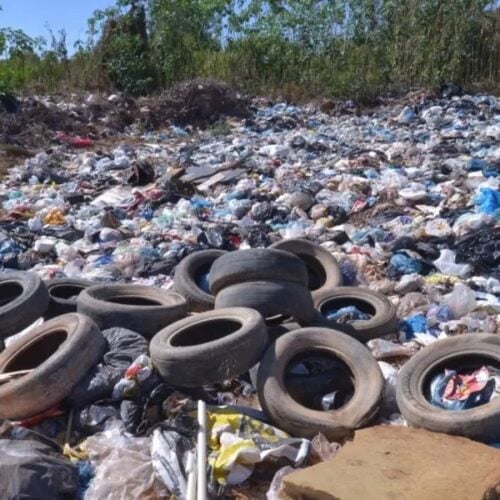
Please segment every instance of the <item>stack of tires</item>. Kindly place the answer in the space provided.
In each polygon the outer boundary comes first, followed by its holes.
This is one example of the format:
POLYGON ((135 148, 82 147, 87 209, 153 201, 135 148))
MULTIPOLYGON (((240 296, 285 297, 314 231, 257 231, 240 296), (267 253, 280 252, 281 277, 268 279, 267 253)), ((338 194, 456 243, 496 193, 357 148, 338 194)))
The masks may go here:
POLYGON ((342 286, 342 275, 336 259, 319 245, 299 238, 280 242, 267 249, 251 249, 232 252, 202 251, 190 255, 178 267, 175 274, 175 289, 184 294, 193 313, 203 311, 169 326, 154 337, 150 348, 153 361, 163 378, 175 386, 194 387, 227 379, 247 371, 257 390, 261 405, 270 420, 279 427, 297 436, 311 437, 319 431, 332 439, 340 439, 353 430, 371 421, 377 413, 383 390, 383 380, 379 367, 368 349, 354 338, 365 341, 376 336, 392 333, 397 327, 394 307, 385 297, 363 289, 342 286), (345 381, 344 387, 349 393, 344 406, 324 412, 302 404, 289 394, 304 394, 305 378, 296 377, 292 389, 286 383, 288 366, 303 353, 333 357, 338 365, 331 373, 345 381), (331 322, 322 313, 322 306, 337 301, 342 306, 353 301, 373 313, 371 321, 361 321, 353 326, 331 322))
MULTIPOLYGON (((189 255, 177 267, 174 278, 175 291, 130 284, 98 284, 63 278, 44 282, 33 272, 11 272, 0 275, 0 339, 8 344, 0 355, 0 419, 25 419, 41 413, 61 403, 75 405, 74 392, 79 384, 111 352, 106 329, 128 329, 123 339, 131 335, 139 338, 145 355, 148 346, 153 366, 168 386, 190 389, 223 382, 247 374, 256 388, 261 407, 272 424, 298 437, 311 437, 320 432, 332 440, 343 440, 354 430, 372 422, 379 409, 384 389, 384 381, 378 363, 364 344, 370 339, 397 332, 398 324, 395 308, 385 296, 363 288, 342 286, 342 274, 334 257, 322 247, 306 240, 295 239, 279 242, 270 248, 235 251, 203 250, 189 255), (363 318, 347 322, 333 321, 331 311, 353 308, 363 313, 363 318), (31 327, 41 316, 46 323, 31 327), (11 336, 21 333, 13 342, 11 336)), ((403 367, 397 385, 396 397, 401 413, 411 425, 492 441, 500 439, 500 397, 486 405, 462 412, 451 412, 433 406, 428 399, 430 378, 440 370, 480 362, 500 369, 500 342, 497 336, 476 334, 436 342, 419 353, 403 367)), ((132 359, 126 358, 99 396, 108 397, 132 359)))
POLYGON ((210 271, 209 279, 210 289, 215 296, 215 308, 220 309, 230 307, 249 307, 256 310, 268 321, 292 318, 296 321, 306 323, 312 321, 314 316, 314 306, 308 286, 307 268, 302 260, 289 252, 273 249, 250 249, 228 253, 215 261, 210 271))
POLYGON ((396 332, 398 327, 395 306, 383 295, 365 288, 342 286, 342 273, 336 260, 329 252, 319 245, 304 239, 297 238, 277 242, 268 249, 255 249, 227 252, 220 250, 202 250, 188 255, 176 268, 174 280, 176 290, 186 298, 190 312, 196 313, 228 307, 250 307, 260 312, 266 319, 266 324, 275 326, 274 330, 290 331, 291 326, 319 326, 341 330, 363 342, 381 336, 396 332), (361 311, 370 315, 369 319, 353 321, 349 323, 338 323, 327 318, 328 310, 344 307, 346 305, 354 305, 361 311))
MULTIPOLYGON (((187 301, 176 292, 135 285, 97 285, 87 281, 64 278, 42 281, 35 273, 10 271, 0 274, 0 316, 1 320, 0 339, 2 343, 0 355, 0 419, 22 420, 44 412, 59 404, 69 397, 74 389, 102 359, 110 347, 101 330, 118 327, 123 329, 125 337, 129 333, 147 345, 146 339, 151 337, 166 326, 186 316, 188 312, 187 301)), ((119 373, 114 376, 119 378, 124 374, 119 373)))
POLYGON ((0 315, 1 321, 0 338, 3 344, 0 355, 0 419, 23 419, 45 411, 64 399, 83 376, 98 362, 104 353, 105 341, 100 331, 93 321, 84 316, 73 313, 64 315, 23 332, 28 327, 50 313, 55 305, 51 293, 51 283, 44 282, 35 273, 10 271, 0 274, 0 315))

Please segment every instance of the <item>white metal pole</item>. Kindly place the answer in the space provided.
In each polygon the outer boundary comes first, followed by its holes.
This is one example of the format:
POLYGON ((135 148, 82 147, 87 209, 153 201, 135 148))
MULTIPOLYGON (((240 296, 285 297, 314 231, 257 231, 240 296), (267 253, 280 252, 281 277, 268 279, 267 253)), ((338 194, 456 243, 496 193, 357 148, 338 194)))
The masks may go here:
POLYGON ((196 482, 197 478, 196 455, 196 448, 189 454, 186 466, 187 472, 187 483, 186 500, 196 500, 196 482))
POLYGON ((207 500, 207 478, 206 455, 206 406, 204 401, 200 400, 198 402, 198 422, 199 428, 198 432, 197 453, 197 500, 207 500))

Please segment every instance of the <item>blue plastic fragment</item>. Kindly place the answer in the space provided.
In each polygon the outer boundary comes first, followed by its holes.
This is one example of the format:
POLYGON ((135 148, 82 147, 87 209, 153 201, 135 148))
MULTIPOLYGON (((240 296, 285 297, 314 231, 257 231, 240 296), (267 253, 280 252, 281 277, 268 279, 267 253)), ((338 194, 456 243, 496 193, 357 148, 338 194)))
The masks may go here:
POLYGON ((427 318, 423 314, 420 314, 409 317, 401 323, 401 329, 406 333, 407 339, 411 339, 416 333, 425 333, 427 330, 427 318))
POLYGON ((328 310, 323 313, 326 318, 332 321, 340 323, 344 323, 357 320, 367 320, 371 318, 371 315, 360 311, 357 307, 353 306, 347 306, 339 309, 336 308, 328 310))
POLYGON ((494 190, 490 188, 481 188, 474 198, 474 203, 478 208, 480 212, 490 215, 493 215, 500 207, 500 193, 498 190, 494 190))

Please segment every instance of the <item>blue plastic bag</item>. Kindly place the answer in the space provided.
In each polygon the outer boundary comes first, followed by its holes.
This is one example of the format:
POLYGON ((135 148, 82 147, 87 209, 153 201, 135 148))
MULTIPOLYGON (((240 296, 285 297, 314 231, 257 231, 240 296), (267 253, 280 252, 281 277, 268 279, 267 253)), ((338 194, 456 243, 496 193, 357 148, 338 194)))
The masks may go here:
POLYGON ((347 323, 351 321, 360 320, 367 320, 371 318, 371 315, 363 312, 354 306, 348 306, 338 309, 326 310, 324 314, 327 319, 341 323, 347 323))
POLYGON ((494 190, 490 188, 481 188, 479 192, 476 195, 474 201, 480 212, 492 215, 500 208, 500 193, 498 190, 494 190))
POLYGON ((422 262, 418 260, 411 257, 405 253, 395 253, 391 258, 389 263, 388 270, 389 277, 396 279, 402 276, 402 275, 415 273, 419 274, 423 271, 423 267, 422 262))
POLYGON ((401 328, 406 334, 408 340, 413 337, 415 333, 425 333, 427 330, 427 318, 422 314, 418 314, 420 315, 415 315, 408 318, 401 323, 401 328))

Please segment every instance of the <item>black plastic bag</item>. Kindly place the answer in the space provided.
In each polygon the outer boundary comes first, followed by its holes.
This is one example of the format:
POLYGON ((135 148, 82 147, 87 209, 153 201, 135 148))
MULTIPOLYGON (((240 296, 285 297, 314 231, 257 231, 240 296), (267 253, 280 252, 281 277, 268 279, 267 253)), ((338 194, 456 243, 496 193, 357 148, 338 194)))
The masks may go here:
POLYGON ((148 341, 143 337, 137 333, 123 328, 111 328, 102 332, 107 341, 109 347, 100 364, 90 371, 87 375, 73 390, 68 399, 70 403, 77 407, 82 407, 99 400, 109 398, 115 385, 121 378, 130 365, 138 356, 148 353, 148 341))
POLYGON ((104 431, 106 425, 109 420, 116 419, 120 420, 120 411, 111 404, 104 403, 102 404, 94 404, 87 406, 76 413, 74 419, 74 425, 75 429, 87 435, 92 435, 104 431))
POLYGON ((0 498, 8 500, 71 499, 76 497, 78 482, 77 472, 69 460, 59 454, 54 452, 53 448, 37 441, 31 440, 10 440, 0 439, 0 498))
POLYGON ((166 384, 159 384, 160 380, 155 373, 151 378, 151 385, 147 388, 140 388, 145 391, 132 400, 122 400, 120 407, 120 413, 122 421, 127 431, 135 435, 142 435, 150 428, 154 425, 163 420, 163 404, 166 398, 175 390, 166 384))
POLYGON ((493 275, 500 275, 500 230, 497 228, 484 228, 472 232, 463 237, 456 242, 456 248, 457 252, 456 259, 457 263, 465 262, 473 265, 477 271, 489 272, 493 275))

